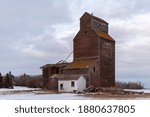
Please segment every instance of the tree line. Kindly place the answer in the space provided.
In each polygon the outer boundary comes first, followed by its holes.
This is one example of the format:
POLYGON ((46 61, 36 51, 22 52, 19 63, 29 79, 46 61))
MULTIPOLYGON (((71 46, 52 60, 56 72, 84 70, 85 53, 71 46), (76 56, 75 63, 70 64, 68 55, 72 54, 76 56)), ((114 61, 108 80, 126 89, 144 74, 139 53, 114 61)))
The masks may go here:
POLYGON ((0 88, 9 88, 13 89, 13 81, 14 77, 11 73, 10 71, 9 73, 8 73, 4 76, 2 76, 1 72, 0 75, 0 88))
POLYGON ((15 86, 25 86, 31 88, 42 88, 43 86, 43 80, 42 75, 30 75, 23 73, 25 74, 19 75, 21 76, 16 76, 13 81, 14 81, 15 86))

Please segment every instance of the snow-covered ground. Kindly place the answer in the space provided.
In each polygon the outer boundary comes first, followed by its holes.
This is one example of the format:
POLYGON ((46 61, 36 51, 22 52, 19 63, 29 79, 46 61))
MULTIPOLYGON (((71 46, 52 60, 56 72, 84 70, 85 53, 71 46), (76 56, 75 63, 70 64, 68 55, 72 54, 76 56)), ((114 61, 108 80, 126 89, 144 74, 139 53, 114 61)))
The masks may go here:
POLYGON ((41 94, 41 91, 38 89, 33 88, 21 87, 14 87, 14 89, 0 89, 0 100, 80 100, 91 99, 93 98, 83 97, 85 96, 80 96, 77 94, 69 93, 53 94, 41 94))
POLYGON ((84 100, 93 99, 91 98, 80 96, 79 96, 76 94, 65 94, 67 93, 59 94, 47 94, 43 95, 45 94, 36 95, 32 93, 28 93, 24 94, 19 94, 5 95, 0 95, 0 100, 84 100))
POLYGON ((7 91, 18 91, 31 90, 38 90, 40 88, 31 88, 25 87, 15 86, 14 89, 1 88, 0 87, 0 92, 7 91))
MULTIPOLYGON (((39 89, 32 88, 22 87, 14 87, 14 89, 0 89, 0 100, 95 100, 100 98, 84 97, 86 96, 84 96, 72 93, 65 93, 55 94, 51 94, 41 93, 43 92, 39 89)), ((141 92, 150 93, 150 89, 146 89, 142 90, 129 90, 132 91, 141 92)), ((150 98, 137 98, 135 99, 140 99, 144 100, 146 99, 150 100, 150 98)))

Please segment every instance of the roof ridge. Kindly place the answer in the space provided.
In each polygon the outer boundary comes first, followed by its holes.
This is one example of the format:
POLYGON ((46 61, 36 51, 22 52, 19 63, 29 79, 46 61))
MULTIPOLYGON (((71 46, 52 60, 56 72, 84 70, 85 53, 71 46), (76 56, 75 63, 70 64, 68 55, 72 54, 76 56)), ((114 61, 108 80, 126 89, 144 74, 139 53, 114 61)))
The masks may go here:
POLYGON ((94 15, 92 14, 94 13, 89 14, 91 13, 86 12, 82 15, 87 14, 96 19, 104 22, 108 24, 108 22, 107 22, 103 19, 94 15))

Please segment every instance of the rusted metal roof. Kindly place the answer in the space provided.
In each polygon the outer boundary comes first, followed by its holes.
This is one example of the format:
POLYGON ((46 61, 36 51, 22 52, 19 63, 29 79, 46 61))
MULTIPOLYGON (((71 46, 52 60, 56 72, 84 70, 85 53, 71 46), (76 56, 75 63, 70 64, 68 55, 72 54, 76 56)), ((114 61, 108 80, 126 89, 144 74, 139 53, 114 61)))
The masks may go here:
POLYGON ((41 67, 39 68, 43 68, 42 69, 44 68, 53 67, 63 67, 67 65, 69 63, 62 63, 58 64, 48 64, 44 65, 41 67))
POLYGON ((65 69, 73 69, 84 68, 88 68, 97 62, 95 61, 97 60, 81 60, 77 61, 78 60, 74 61, 66 66, 65 69))
POLYGON ((98 36, 108 40, 111 41, 115 41, 110 35, 104 32, 99 31, 95 31, 98 36))

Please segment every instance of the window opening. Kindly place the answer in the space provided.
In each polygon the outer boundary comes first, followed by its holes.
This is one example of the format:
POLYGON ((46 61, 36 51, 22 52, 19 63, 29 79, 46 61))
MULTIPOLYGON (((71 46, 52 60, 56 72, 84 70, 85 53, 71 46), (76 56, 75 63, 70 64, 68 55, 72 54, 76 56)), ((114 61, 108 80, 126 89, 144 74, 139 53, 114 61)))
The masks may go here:
POLYGON ((74 87, 75 86, 75 82, 73 80, 71 83, 71 87, 74 87))
POLYGON ((60 84, 60 89, 63 89, 63 84, 60 84))
POLYGON ((96 68, 94 66, 93 68, 93 72, 96 72, 96 68))

